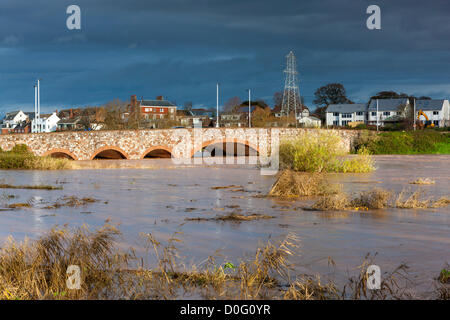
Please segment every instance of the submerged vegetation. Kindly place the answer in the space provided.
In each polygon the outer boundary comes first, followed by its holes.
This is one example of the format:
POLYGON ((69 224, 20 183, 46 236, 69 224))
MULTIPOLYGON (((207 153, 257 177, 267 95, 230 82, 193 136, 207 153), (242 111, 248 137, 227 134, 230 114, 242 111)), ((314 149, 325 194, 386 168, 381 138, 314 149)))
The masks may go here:
POLYGON ((17 185, 4 184, 0 184, 0 189, 20 189, 39 190, 62 190, 63 188, 59 186, 43 185, 21 185, 15 186, 17 185))
POLYGON ((396 195, 389 191, 379 188, 375 188, 371 190, 362 192, 352 199, 350 196, 343 192, 332 195, 326 195, 315 202, 311 209, 323 211, 349 210, 393 208, 408 209, 423 209, 444 207, 450 205, 450 197, 443 197, 439 199, 435 199, 434 197, 425 197, 425 192, 421 190, 417 190, 414 192, 403 190, 400 194, 396 195))
MULTIPOLYGON (((19 243, 10 238, 0 250, 0 299, 176 299, 193 295, 208 299, 297 299, 301 300, 328 299, 393 299, 412 298, 405 289, 409 285, 406 265, 401 265, 389 273, 384 273, 381 282, 381 288, 377 290, 368 290, 366 285, 368 277, 367 267, 374 263, 374 256, 367 255, 358 269, 358 274, 351 276, 342 286, 335 283, 332 278, 322 278, 318 275, 293 274, 290 257, 299 253, 299 239, 291 234, 276 244, 269 241, 256 250, 254 256, 234 263, 226 260, 219 262, 211 255, 204 264, 187 266, 179 256, 179 251, 175 244, 181 241, 174 235, 164 244, 155 239, 152 234, 142 234, 147 254, 153 259, 152 268, 145 266, 142 258, 137 256, 134 249, 123 251, 117 249, 116 242, 120 234, 116 227, 107 224, 96 231, 91 231, 85 226, 72 231, 66 228, 54 228, 37 240, 19 243), (67 271, 70 265, 77 265, 81 271, 80 290, 67 289, 68 276, 67 271)), ((437 298, 443 298, 443 279, 435 280, 441 285, 435 293, 437 298)))
POLYGON ((4 151, 0 149, 0 169, 12 169, 19 170, 23 169, 34 170, 56 170, 71 169, 73 164, 69 160, 65 159, 58 159, 50 157, 42 157, 36 156, 31 152, 28 149, 26 145, 16 145, 9 151, 4 151))
POLYGON ((280 164, 283 169, 290 169, 301 172, 340 172, 347 173, 370 172, 374 170, 373 161, 368 151, 364 148, 360 148, 357 155, 349 159, 345 159, 346 153, 342 145, 342 139, 333 132, 319 130, 315 132, 305 132, 296 138, 283 140, 280 145, 279 153, 280 157, 280 164))

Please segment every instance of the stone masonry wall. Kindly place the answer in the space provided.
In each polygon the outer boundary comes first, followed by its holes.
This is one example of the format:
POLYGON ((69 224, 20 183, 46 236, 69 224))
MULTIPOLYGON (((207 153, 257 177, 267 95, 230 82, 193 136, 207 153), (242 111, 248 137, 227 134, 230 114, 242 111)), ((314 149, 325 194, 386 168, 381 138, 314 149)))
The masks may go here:
POLYGON ((49 155, 56 152, 62 152, 68 154, 76 160, 91 160, 100 152, 108 149, 119 151, 128 159, 141 159, 149 152, 155 149, 162 149, 171 152, 173 156, 178 158, 190 157, 197 151, 214 142, 238 142, 246 144, 264 154, 270 147, 272 142, 271 138, 275 138, 278 133, 279 139, 300 135, 307 131, 313 132, 325 131, 341 136, 344 149, 349 150, 358 135, 358 131, 344 130, 304 129, 283 128, 263 129, 241 128, 232 129, 226 128, 213 128, 209 129, 177 129, 155 130, 128 130, 106 131, 74 132, 61 132, 34 134, 16 134, 0 135, 0 147, 4 150, 9 150, 17 144, 25 144, 35 154, 39 156, 49 155))

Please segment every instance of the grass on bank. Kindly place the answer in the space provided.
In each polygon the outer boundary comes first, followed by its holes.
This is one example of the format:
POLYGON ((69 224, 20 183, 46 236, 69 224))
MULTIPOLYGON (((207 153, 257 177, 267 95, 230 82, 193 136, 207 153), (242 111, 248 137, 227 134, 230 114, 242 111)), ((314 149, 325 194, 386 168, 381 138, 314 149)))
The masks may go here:
POLYGON ((361 131, 355 146, 356 150, 366 149, 372 154, 450 154, 450 133, 446 132, 441 132, 433 130, 418 130, 416 131, 407 131, 385 132, 378 134, 371 131, 361 131))
POLYGON ((319 130, 312 132, 313 131, 304 132, 296 138, 281 140, 279 152, 281 168, 302 172, 332 172, 353 173, 370 172, 374 170, 373 161, 367 149, 362 147, 358 150, 357 155, 347 159, 345 158, 346 152, 344 149, 342 138, 332 131, 319 130))
MULTIPOLYGON (((0 299, 177 299, 194 295, 207 299, 297 299, 306 300, 321 299, 395 299, 410 298, 400 279, 408 278, 407 267, 402 265, 388 273, 383 273, 380 290, 368 290, 366 286, 367 280, 367 266, 374 263, 373 257, 366 256, 357 274, 353 276, 341 287, 334 283, 331 278, 322 278, 318 275, 294 274, 290 260, 291 256, 299 254, 299 240, 295 235, 289 235, 283 240, 277 243, 268 242, 257 249, 253 257, 234 262, 226 261, 219 264, 214 256, 209 257, 206 262, 198 266, 192 265, 188 268, 179 255, 179 250, 175 244, 181 241, 173 236, 164 244, 155 239, 151 234, 142 234, 147 251, 155 259, 154 268, 145 267, 142 258, 136 256, 135 250, 120 251, 116 246, 120 232, 113 226, 107 224, 94 232, 85 227, 72 230, 65 228, 54 228, 37 240, 19 243, 10 238, 0 249, 0 299), (69 265, 78 265, 81 270, 81 290, 68 290, 66 283, 69 277, 66 273, 69 265)), ((436 297, 448 297, 445 292, 436 291, 436 297)))
POLYGON ((50 157, 42 157, 36 156, 31 152, 28 149, 26 145, 16 145, 9 151, 4 151, 0 149, 0 169, 13 169, 18 170, 22 169, 35 170, 56 170, 71 169, 73 164, 69 160, 65 159, 58 159, 50 157))

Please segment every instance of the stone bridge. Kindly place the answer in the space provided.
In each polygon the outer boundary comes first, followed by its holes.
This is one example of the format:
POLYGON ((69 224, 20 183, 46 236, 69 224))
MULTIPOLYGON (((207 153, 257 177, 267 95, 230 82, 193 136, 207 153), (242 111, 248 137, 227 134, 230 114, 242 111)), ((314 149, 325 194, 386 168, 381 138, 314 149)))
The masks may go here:
POLYGON ((18 134, 0 135, 0 147, 4 150, 9 150, 18 144, 25 144, 35 155, 42 156, 63 157, 76 160, 111 159, 135 159, 172 157, 177 158, 191 158, 198 152, 207 149, 214 150, 218 146, 227 148, 226 154, 230 154, 229 145, 233 145, 231 152, 236 154, 237 146, 244 146, 239 150, 245 150, 246 156, 252 153, 268 155, 271 145, 285 137, 293 137, 303 134, 307 131, 313 132, 324 131, 341 136, 343 147, 349 151, 358 131, 313 129, 277 128, 262 129, 256 128, 204 128, 202 129, 176 129, 154 130, 123 130, 76 132, 60 132, 33 134, 18 134))

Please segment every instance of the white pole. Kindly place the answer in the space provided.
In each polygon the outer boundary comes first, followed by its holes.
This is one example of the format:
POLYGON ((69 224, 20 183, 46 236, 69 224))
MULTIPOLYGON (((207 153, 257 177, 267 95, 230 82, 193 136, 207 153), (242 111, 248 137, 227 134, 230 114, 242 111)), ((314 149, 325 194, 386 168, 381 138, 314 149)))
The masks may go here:
POLYGON ((217 96, 216 94, 217 99, 216 103, 217 111, 216 110, 217 114, 216 126, 218 129, 220 125, 219 124, 219 83, 217 83, 217 96))
POLYGON ((413 122, 413 129, 415 132, 416 128, 416 99, 414 99, 414 107, 413 122))
POLYGON ((376 116, 377 124, 376 122, 377 127, 377 131, 380 129, 378 129, 379 127, 379 122, 378 107, 379 107, 378 102, 378 98, 376 101, 376 116))
POLYGON ((249 128, 251 128, 251 91, 249 88, 248 92, 249 94, 249 128))
POLYGON ((37 104, 37 117, 39 120, 40 116, 40 79, 38 79, 37 86, 38 95, 36 96, 38 97, 37 104))
POLYGON ((36 119, 37 113, 37 85, 34 85, 35 97, 34 109, 35 113, 34 118, 32 121, 32 131, 36 132, 37 126, 37 117, 36 119), (35 127, 33 131, 33 121, 34 123, 34 127, 35 127))

